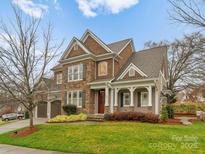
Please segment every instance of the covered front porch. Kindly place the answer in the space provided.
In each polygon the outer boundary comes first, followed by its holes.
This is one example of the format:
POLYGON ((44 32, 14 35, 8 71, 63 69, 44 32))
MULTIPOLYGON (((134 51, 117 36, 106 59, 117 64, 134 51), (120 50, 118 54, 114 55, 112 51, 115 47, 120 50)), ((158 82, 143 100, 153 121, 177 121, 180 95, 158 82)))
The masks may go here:
POLYGON ((124 82, 116 83, 118 82, 112 83, 100 83, 93 85, 91 85, 91 89, 94 90, 94 113, 96 114, 100 114, 118 112, 126 112, 131 111, 142 112, 159 114, 159 92, 156 86, 154 81, 148 81, 146 82, 124 82))

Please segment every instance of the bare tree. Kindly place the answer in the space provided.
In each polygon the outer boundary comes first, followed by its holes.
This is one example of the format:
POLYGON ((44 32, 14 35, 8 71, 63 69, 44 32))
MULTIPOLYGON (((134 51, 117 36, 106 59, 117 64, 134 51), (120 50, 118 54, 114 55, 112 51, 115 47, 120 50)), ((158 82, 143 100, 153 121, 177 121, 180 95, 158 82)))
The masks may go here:
POLYGON ((15 19, 11 20, 6 24, 2 21, 0 25, 0 36, 1 40, 4 44, 0 46, 0 88, 10 95, 15 102, 20 103, 29 111, 30 121, 30 127, 33 127, 33 111, 37 104, 35 100, 35 93, 39 84, 46 73, 47 68, 49 64, 55 56, 62 44, 56 45, 53 39, 52 34, 52 27, 49 23, 46 29, 41 29, 41 19, 39 19, 24 15, 19 9, 13 7, 15 19))
POLYGON ((175 41, 171 43, 167 41, 161 41, 160 43, 150 42, 145 44, 147 49, 147 47, 154 47, 158 46, 165 45, 168 47, 168 79, 169 81, 167 86, 169 90, 171 90, 174 96, 170 96, 168 99, 169 102, 173 102, 175 97, 175 93, 182 90, 199 86, 203 84, 204 84, 204 77, 201 73, 204 68, 204 63, 201 58, 204 54, 204 45, 205 39, 202 34, 198 33, 194 33, 190 35, 185 35, 183 39, 179 40, 175 40, 175 41))
POLYGON ((172 9, 169 13, 172 20, 177 21, 177 22, 191 25, 204 29, 205 27, 205 1, 203 0, 168 0, 170 3, 172 7, 172 9))

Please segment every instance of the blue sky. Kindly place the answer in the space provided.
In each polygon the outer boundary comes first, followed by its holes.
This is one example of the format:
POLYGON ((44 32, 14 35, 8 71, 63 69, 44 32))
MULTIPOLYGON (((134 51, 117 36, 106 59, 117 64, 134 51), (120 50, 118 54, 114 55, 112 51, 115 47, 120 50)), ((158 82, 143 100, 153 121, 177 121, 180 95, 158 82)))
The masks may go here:
POLYGON ((10 2, 17 6, 21 9, 27 14, 34 16, 37 18, 43 13, 42 21, 45 22, 51 21, 54 27, 55 33, 55 37, 58 41, 64 38, 66 39, 65 47, 66 47, 73 36, 80 38, 86 29, 90 29, 92 31, 106 43, 109 43, 123 39, 129 38, 133 38, 135 45, 136 50, 143 49, 144 43, 150 40, 153 41, 160 41, 165 39, 170 41, 176 38, 181 38, 183 34, 191 33, 191 29, 184 25, 174 23, 170 20, 167 12, 170 10, 170 6, 167 0, 32 0, 0 0, 0 15, 4 20, 8 20, 9 16, 12 20, 12 10, 10 4, 10 2))

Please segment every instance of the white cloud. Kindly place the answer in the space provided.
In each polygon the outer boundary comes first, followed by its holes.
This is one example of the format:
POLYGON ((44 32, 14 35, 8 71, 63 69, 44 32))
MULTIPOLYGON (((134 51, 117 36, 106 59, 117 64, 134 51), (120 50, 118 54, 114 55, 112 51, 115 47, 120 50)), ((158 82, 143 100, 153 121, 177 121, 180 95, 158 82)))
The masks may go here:
POLYGON ((38 18, 42 17, 43 13, 44 13, 48 10, 48 6, 46 5, 34 3, 32 0, 13 0, 12 3, 16 5, 23 11, 27 14, 36 18, 38 18))
POLYGON ((97 16, 100 11, 106 11, 113 14, 116 14, 120 12, 125 9, 127 9, 137 4, 138 4, 139 0, 76 0, 78 4, 79 9, 81 10, 86 17, 93 17, 97 16))

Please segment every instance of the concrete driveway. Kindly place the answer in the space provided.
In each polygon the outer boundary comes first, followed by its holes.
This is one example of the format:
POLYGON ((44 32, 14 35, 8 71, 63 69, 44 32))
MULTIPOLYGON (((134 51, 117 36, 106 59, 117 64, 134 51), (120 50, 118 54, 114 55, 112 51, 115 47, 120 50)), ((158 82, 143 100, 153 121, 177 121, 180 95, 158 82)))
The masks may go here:
MULTIPOLYGON (((29 119, 25 120, 19 120, 15 122, 10 123, 0 126, 0 134, 1 134, 11 131, 22 128, 30 126, 29 125, 29 119)), ((34 119, 34 125, 40 124, 44 124, 47 120, 46 118, 37 118, 39 119, 34 119)))

